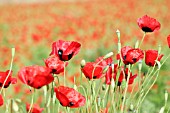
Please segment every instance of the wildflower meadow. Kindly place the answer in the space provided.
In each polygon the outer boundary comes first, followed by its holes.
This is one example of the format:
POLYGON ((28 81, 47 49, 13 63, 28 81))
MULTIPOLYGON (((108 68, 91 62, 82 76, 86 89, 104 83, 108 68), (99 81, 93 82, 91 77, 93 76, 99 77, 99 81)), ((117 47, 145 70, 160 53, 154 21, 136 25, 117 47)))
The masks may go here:
POLYGON ((143 1, 129 0, 125 1, 107 0, 54 0, 8 1, 2 0, 0 3, 0 83, 0 112, 3 113, 170 113, 170 100, 168 96, 170 92, 170 57, 170 27, 169 20, 170 16, 169 12, 170 4, 168 0, 159 0, 143 1))

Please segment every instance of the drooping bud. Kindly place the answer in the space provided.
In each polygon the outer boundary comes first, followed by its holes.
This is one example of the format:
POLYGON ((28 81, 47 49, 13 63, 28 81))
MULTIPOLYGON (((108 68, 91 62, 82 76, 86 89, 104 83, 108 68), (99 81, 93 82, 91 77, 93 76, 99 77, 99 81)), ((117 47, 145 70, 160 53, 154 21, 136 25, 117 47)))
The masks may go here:
POLYGON ((161 67, 161 63, 157 60, 154 61, 157 63, 158 67, 159 70, 161 67))
POLYGON ((86 61, 84 60, 85 59, 81 60, 81 68, 82 68, 86 65, 86 61))
POLYGON ((106 59, 112 56, 113 56, 113 52, 111 52, 107 54, 102 58, 105 59, 106 59))

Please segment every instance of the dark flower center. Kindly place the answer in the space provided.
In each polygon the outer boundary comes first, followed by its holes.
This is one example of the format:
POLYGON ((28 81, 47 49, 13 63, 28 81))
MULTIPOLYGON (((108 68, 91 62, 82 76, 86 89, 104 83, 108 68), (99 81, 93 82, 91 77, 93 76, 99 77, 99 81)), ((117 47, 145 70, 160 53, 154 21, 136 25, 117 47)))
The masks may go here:
POLYGON ((153 30, 148 27, 142 27, 142 30, 145 32, 153 32, 153 30))
POLYGON ((152 66, 152 63, 150 62, 147 64, 150 66, 152 66))
POLYGON ((73 106, 75 104, 73 102, 69 102, 69 106, 73 106))
POLYGON ((58 53, 60 60, 65 61, 67 61, 71 59, 73 55, 73 51, 71 54, 67 55, 67 58, 63 58, 63 50, 58 50, 58 53))
POLYGON ((137 58, 134 58, 132 59, 134 63, 135 62, 137 61, 137 58))
POLYGON ((126 56, 127 55, 123 56, 123 59, 126 60, 126 56))
POLYGON ((121 86, 121 82, 118 81, 117 86, 121 86))

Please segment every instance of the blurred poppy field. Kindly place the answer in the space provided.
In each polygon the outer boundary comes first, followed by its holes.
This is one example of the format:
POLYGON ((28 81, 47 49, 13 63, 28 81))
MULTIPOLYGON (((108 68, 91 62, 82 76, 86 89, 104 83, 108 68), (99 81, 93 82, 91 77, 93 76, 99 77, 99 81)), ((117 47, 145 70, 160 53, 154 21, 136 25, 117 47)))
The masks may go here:
MULTIPOLYGON (((163 56, 160 62, 166 59, 166 58, 170 52, 170 49, 167 42, 167 38, 170 34, 170 25, 169 21, 170 15, 170 4, 169 0, 154 0, 146 1, 128 0, 124 1, 110 0, 59 0, 53 1, 30 3, 19 3, 21 2, 13 3, 4 3, 0 1, 0 72, 5 72, 10 69, 11 58, 11 48, 15 48, 15 53, 13 62, 11 83, 7 88, 3 89, 1 95, 5 95, 4 102, 0 108, 0 112, 5 113, 5 112, 23 113, 27 111, 30 112, 28 107, 31 102, 32 92, 36 92, 34 99, 35 106, 40 106, 39 111, 32 111, 32 113, 48 113, 44 104, 51 98, 44 98, 44 88, 38 87, 37 85, 42 79, 46 84, 50 81, 54 80, 54 78, 39 78, 35 83, 30 85, 29 83, 23 84, 26 81, 18 71, 22 69, 26 72, 28 70, 36 67, 28 67, 34 65, 47 66, 51 60, 57 60, 60 64, 66 68, 64 72, 65 76, 65 82, 69 88, 61 87, 57 88, 52 92, 61 92, 58 90, 70 91, 74 92, 75 96, 79 97, 83 102, 79 105, 73 107, 84 106, 84 98, 80 96, 80 94, 70 88, 78 87, 81 83, 84 86, 88 85, 88 78, 92 80, 94 76, 85 77, 81 72, 88 73, 81 67, 83 59, 87 62, 93 62, 99 57, 104 56, 110 52, 114 52, 112 58, 117 60, 118 41, 116 30, 120 30, 121 47, 128 46, 135 47, 135 43, 142 40, 143 34, 142 29, 138 26, 137 19, 144 15, 148 15, 160 22, 160 29, 151 33, 147 33, 143 42, 140 46, 142 50, 146 50, 153 49, 157 50, 161 48, 161 53, 163 56), (48 59, 49 55, 54 54, 58 48, 53 47, 52 45, 55 41, 57 46, 58 43, 65 43, 63 42, 57 42, 59 40, 80 42, 81 46, 80 50, 76 48, 80 47, 80 45, 76 43, 72 44, 75 46, 74 51, 75 54, 71 53, 71 56, 66 57, 59 54, 59 59, 65 61, 69 60, 69 62, 64 64, 54 57, 53 56, 48 59), (36 90, 30 89, 30 86, 39 90, 36 90), (11 105, 11 100, 13 101, 13 105, 11 105), (27 65, 27 69, 23 69, 27 65), (22 109, 21 112, 17 109, 22 109)), ((141 105, 140 112, 143 113, 158 113, 165 102, 165 91, 170 92, 170 59, 167 59, 163 66, 161 67, 158 78, 141 105)), ((59 104, 55 104, 52 108, 54 109, 55 113, 60 112, 81 112, 85 112, 85 108, 81 111, 80 108, 72 108, 75 110, 66 109, 62 108, 63 103, 59 100, 61 104, 60 109, 58 108, 59 104)), ((63 86, 63 67, 59 70, 54 72, 63 86)), ((142 68, 141 73, 145 75, 149 67, 145 65, 142 68)), ((166 113, 170 107, 170 99, 168 99, 166 109, 166 113)), ((101 113, 108 112, 105 108, 101 113)), ((55 79, 56 82, 51 84, 58 84, 59 82, 55 79)), ((49 70, 45 70, 48 77, 49 70)), ((43 70, 40 66, 38 72, 43 70)), ((46 91, 47 95, 50 94, 50 91, 46 91)), ((30 73, 30 77, 35 73, 30 73)), ((69 106, 73 106, 71 102, 69 106)), ((113 62, 117 63, 117 61, 115 60, 113 62)), ((130 87, 127 92, 131 90, 130 87)))

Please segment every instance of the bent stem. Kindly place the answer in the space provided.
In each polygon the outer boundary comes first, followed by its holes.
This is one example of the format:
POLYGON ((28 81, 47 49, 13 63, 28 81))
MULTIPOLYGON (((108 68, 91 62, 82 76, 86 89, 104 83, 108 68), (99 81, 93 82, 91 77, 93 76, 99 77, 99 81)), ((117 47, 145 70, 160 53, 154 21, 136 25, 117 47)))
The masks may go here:
POLYGON ((146 33, 145 31, 141 41, 139 45, 139 49, 141 45, 142 44, 146 35, 146 33))
POLYGON ((0 91, 0 95, 1 94, 6 82, 10 75, 12 71, 13 62, 15 53, 15 48, 12 48, 12 57, 9 71, 7 77, 6 77, 4 82, 0 91))
POLYGON ((35 88, 32 95, 31 103, 28 113, 31 113, 31 109, 33 108, 34 97, 35 93, 35 88))

